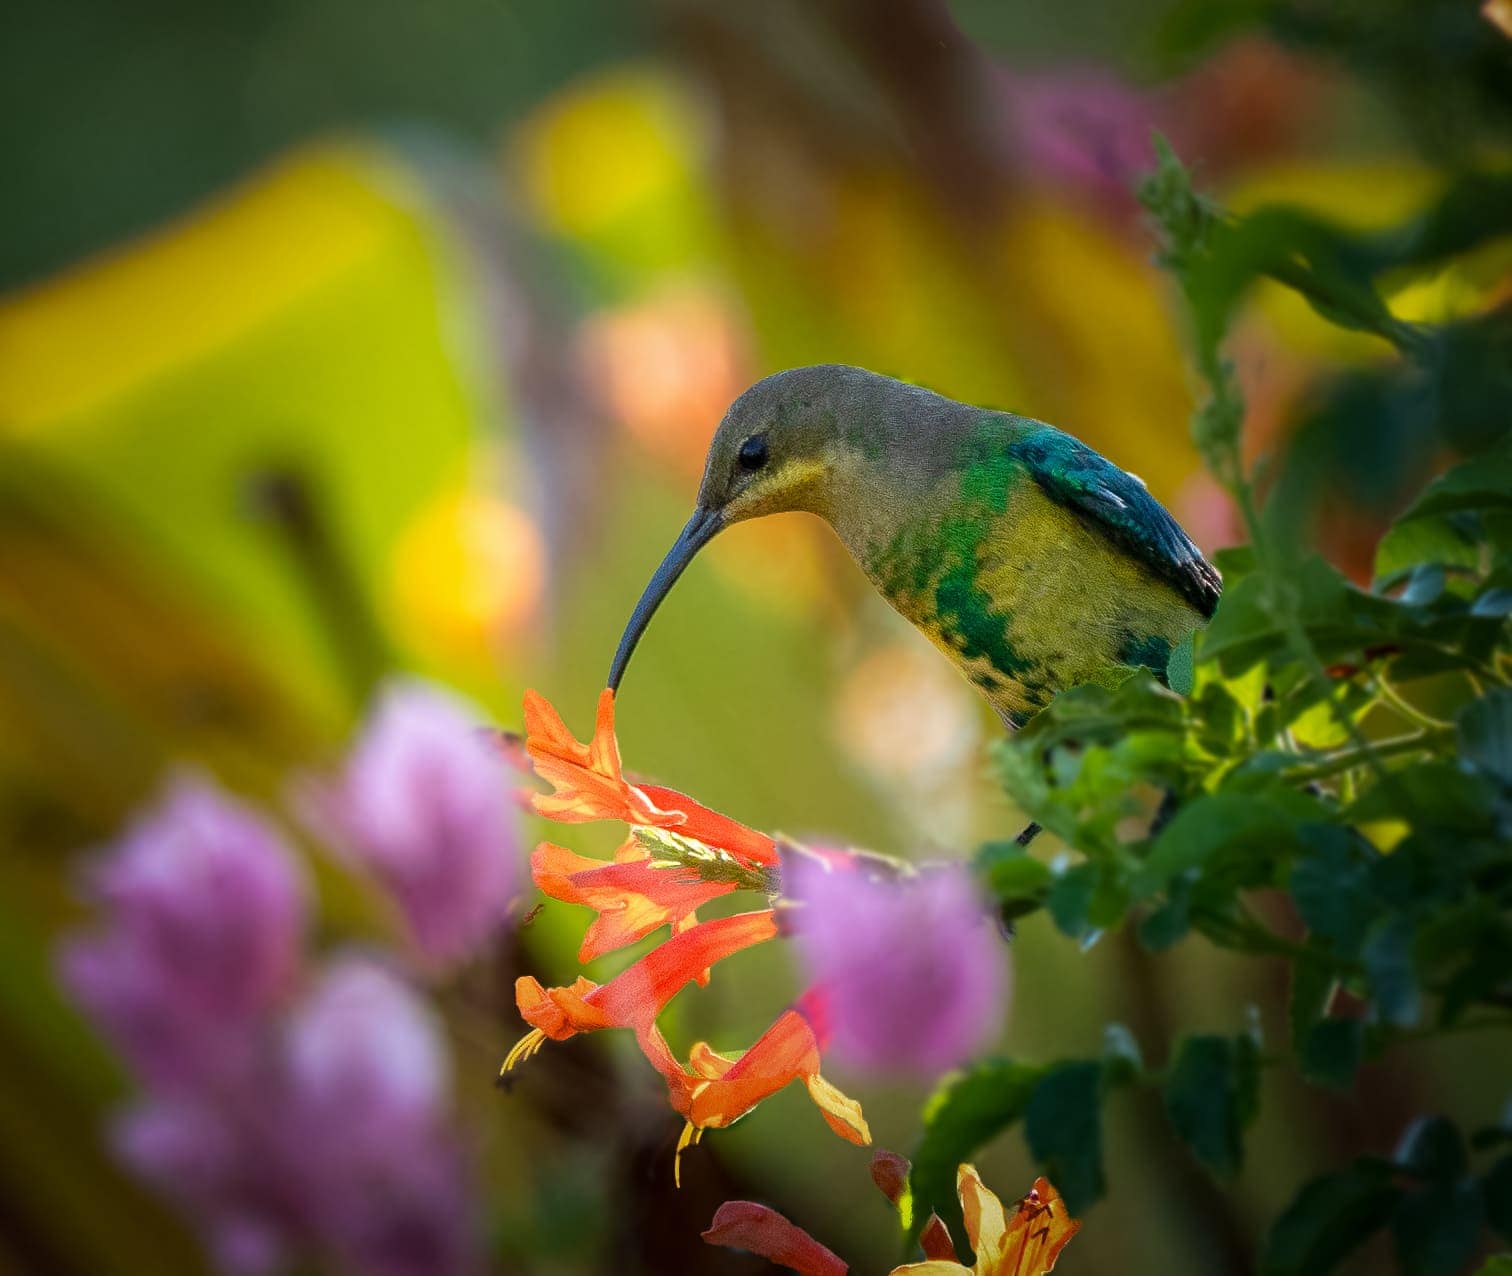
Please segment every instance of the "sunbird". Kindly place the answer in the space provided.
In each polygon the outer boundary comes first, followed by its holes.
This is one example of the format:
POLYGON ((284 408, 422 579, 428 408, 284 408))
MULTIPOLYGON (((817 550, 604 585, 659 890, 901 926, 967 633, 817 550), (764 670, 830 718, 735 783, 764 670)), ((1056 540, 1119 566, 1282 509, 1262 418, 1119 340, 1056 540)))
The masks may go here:
POLYGON ((823 364, 776 373, 752 385, 730 406, 711 442, 694 512, 649 582, 622 634, 608 682, 617 690, 631 656, 654 612, 699 550, 723 529, 739 521, 789 511, 807 511, 826 520, 883 597, 942 651, 990 703, 1010 729, 1020 726, 1061 690, 1086 681, 1110 684, 1141 665, 1165 679, 1173 651, 1214 614, 1222 580, 1168 511, 1131 475, 1070 435, 1035 419, 960 403, 921 387, 855 367, 823 364))

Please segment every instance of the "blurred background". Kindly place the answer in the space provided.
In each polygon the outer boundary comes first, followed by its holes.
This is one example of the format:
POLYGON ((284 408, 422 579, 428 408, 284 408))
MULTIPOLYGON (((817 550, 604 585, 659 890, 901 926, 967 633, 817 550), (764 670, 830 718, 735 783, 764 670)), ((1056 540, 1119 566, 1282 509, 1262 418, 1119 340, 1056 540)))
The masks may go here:
MULTIPOLYGON (((118 1166, 105 1131, 131 1084, 54 979, 56 937, 85 921, 78 867, 186 759, 286 817, 289 776, 336 759, 386 672, 412 669, 461 690, 507 727, 527 686, 541 689, 584 736, 624 618, 690 509, 706 442, 728 402, 756 377, 798 363, 849 362, 1058 423, 1143 477, 1208 551, 1238 540, 1233 514, 1187 442, 1191 394, 1175 307, 1132 193, 1159 129, 1229 207, 1284 199, 1361 228, 1389 226, 1425 204, 1466 156, 1505 148, 1512 106, 1507 36, 1475 4, 1436 0, 1202 6, 1161 0, 892 0, 643 0, 199 0, 11 0, 0 48, 0 740, 0 1268, 44 1273, 200 1273, 209 1264, 185 1218, 118 1166)), ((994 724, 966 685, 882 604, 820 523, 795 515, 734 528, 701 557, 655 620, 619 700, 626 763, 758 827, 910 856, 957 855, 1020 827, 985 771, 994 724)), ((688 1153, 680 1194, 669 1173, 678 1127, 657 1077, 613 1033, 548 1048, 505 1094, 492 1077, 519 1029, 510 987, 522 970, 570 983, 585 913, 555 904, 437 989, 490 1269, 504 1272, 745 1272, 762 1265, 697 1240, 720 1200, 769 1201, 867 1272, 898 1262, 895 1221, 855 1149, 833 1138, 795 1090, 688 1153)), ((1210 1186, 1131 1096, 1107 1133, 1111 1190, 1061 1264, 1064 1271, 1247 1272, 1253 1237, 1308 1173, 1391 1142, 1411 1112, 1494 1109, 1506 1074, 1485 1052, 1451 1043, 1405 1050, 1344 1097, 1277 1080, 1232 1193, 1210 1186)), ((1305 531, 1362 578, 1378 531, 1452 445, 1327 399, 1320 376, 1388 361, 1385 343, 1328 327, 1280 290, 1257 291, 1232 346, 1251 405, 1248 436, 1305 531)), ((1003 1048, 1035 1060, 1092 1051, 1108 1018, 1161 1042, 1175 1025, 1232 1032, 1251 1001, 1279 1034, 1285 991, 1193 943, 1154 959, 1115 935, 1083 954, 1036 915, 1014 943, 1015 997, 1003 1048)), ((788 954, 775 945, 734 961, 666 1016, 674 1043, 745 1044, 795 992, 788 954)), ((1390 300, 1402 318, 1469 313, 1508 298, 1512 243, 1504 238, 1444 275, 1404 280, 1390 300)), ((385 922, 356 878, 319 861, 320 943, 380 942, 385 922)), ((924 1093, 842 1074, 883 1146, 908 1150, 924 1093)), ((985 1179, 1010 1198, 1027 1189, 1032 1167, 1011 1136, 981 1158, 985 1179)), ((607 831, 588 828, 572 845, 603 852, 607 831)))

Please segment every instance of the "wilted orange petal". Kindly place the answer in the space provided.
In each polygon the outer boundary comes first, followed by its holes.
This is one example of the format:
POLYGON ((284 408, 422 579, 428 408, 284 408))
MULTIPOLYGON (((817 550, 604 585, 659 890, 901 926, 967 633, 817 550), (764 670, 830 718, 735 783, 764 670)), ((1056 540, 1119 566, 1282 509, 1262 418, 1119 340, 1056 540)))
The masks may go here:
POLYGON ((1007 1219, 999 1198, 985 1186, 974 1166, 962 1163, 958 1169, 957 1188, 963 1213, 968 1242, 977 1255, 979 1271, 996 1273, 1003 1258, 1007 1232, 1007 1219))
POLYGON ((873 1182, 892 1204, 897 1205, 907 1187, 911 1167, 909 1161, 901 1155, 886 1149, 876 1149, 869 1167, 873 1182))
POLYGON ((860 1146, 870 1145, 871 1137, 860 1104, 847 1096, 816 1072, 805 1078, 808 1091, 830 1128, 841 1137, 860 1146))
POLYGON ((947 1227, 937 1214, 931 1213, 919 1237, 920 1248, 928 1259, 943 1260, 954 1263, 956 1256, 954 1246, 947 1227))
POLYGON ((844 1276, 849 1269, 841 1259, 803 1230, 769 1207, 747 1201, 730 1201, 720 1206, 709 1228, 701 1235, 710 1244, 744 1250, 797 1272, 801 1276, 844 1276))
POLYGON ((1499 28, 1504 35, 1512 39, 1512 0, 1485 0, 1481 8, 1482 15, 1490 22, 1499 28))
POLYGON ((1052 1270, 1061 1251, 1080 1228, 1080 1222, 1071 1218, 1058 1192, 1046 1178, 1036 1178, 1032 1191, 1018 1202, 1016 1211, 1008 1226, 1002 1263, 995 1271, 1004 1276, 1016 1276, 1021 1273, 1037 1276, 1052 1270))

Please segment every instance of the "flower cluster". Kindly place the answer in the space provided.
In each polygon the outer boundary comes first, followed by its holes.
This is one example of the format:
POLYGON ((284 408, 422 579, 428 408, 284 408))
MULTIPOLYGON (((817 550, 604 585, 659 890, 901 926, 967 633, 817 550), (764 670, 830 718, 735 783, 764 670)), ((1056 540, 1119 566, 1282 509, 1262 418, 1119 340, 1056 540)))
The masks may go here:
MULTIPOLYGON (((116 1122, 116 1149, 130 1167, 180 1204, 197 1222, 222 1271, 267 1273, 319 1255, 374 1276, 451 1276, 477 1267, 469 1162, 450 1116, 451 1059, 439 1026, 421 994, 377 955, 309 952, 311 894, 299 859, 270 823, 204 777, 183 776, 94 865, 87 881, 102 914, 100 927, 67 940, 59 955, 61 980, 126 1059, 142 1092, 116 1122)), ((418 685, 406 685, 384 697, 340 782, 320 792, 319 810, 343 833, 342 850, 389 888, 422 969, 474 953, 500 923, 515 887, 518 847, 503 769, 463 707, 418 685)))
POLYGON ((871 1136, 860 1107, 821 1075, 821 1056, 833 1035, 860 1063, 928 1071, 961 1061, 997 1024, 1000 958, 970 886, 958 870, 940 870, 937 878, 901 873, 899 865, 872 881, 878 858, 847 852, 800 851, 702 806, 676 790, 626 780, 615 737, 613 695, 601 695, 593 739, 579 743, 544 697, 526 694, 524 754, 553 791, 533 796, 536 812, 559 822, 624 821, 631 833, 609 861, 587 858, 547 841, 531 857, 535 882, 551 898, 589 907, 595 913, 578 954, 584 962, 669 927, 669 937, 604 985, 580 976, 568 986, 548 988, 529 975, 516 981, 516 1005, 531 1029, 510 1052, 502 1070, 509 1072, 549 1041, 607 1028, 628 1028, 667 1085, 672 1106, 686 1121, 678 1153, 707 1129, 728 1126, 789 1083, 801 1079, 831 1129, 852 1143, 867 1144, 871 1136), (743 1054, 729 1057, 696 1042, 684 1063, 671 1049, 656 1022, 669 1001, 690 983, 706 983, 712 965, 738 952, 788 932, 797 933, 814 982, 743 1054), (700 906, 741 889, 784 898, 758 910, 700 922, 700 906), (909 999, 904 1016, 896 1011, 899 996, 909 999))
MULTIPOLYGON (((1009 1215, 996 1195, 985 1186, 974 1166, 963 1164, 958 1167, 957 1186, 969 1245, 976 1259, 970 1268, 959 1262, 949 1231, 933 1213, 919 1234, 925 1261, 897 1266, 888 1276, 1042 1276, 1053 1269, 1061 1252, 1082 1225, 1071 1217, 1054 1186, 1041 1176, 1009 1215)), ((749 1201, 730 1201, 721 1206, 703 1238, 711 1244, 750 1252, 806 1276, 846 1276, 848 1264, 814 1238, 771 1208, 749 1201)), ((907 1189, 909 1162, 894 1153, 877 1151, 871 1166, 873 1180, 895 1205, 901 1206, 907 1189)))

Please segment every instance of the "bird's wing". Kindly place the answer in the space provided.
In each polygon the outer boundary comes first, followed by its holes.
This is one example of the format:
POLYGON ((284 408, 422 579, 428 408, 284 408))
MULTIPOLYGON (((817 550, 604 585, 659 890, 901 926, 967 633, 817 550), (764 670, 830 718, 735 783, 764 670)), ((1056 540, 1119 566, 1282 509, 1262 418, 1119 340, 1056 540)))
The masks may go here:
POLYGON ((1096 521, 1110 537, 1179 591, 1205 617, 1211 617, 1222 589, 1221 579, 1169 512, 1151 496, 1142 482, 1069 435, 1050 426, 1041 426, 1012 443, 1010 450, 1051 498, 1096 521))

